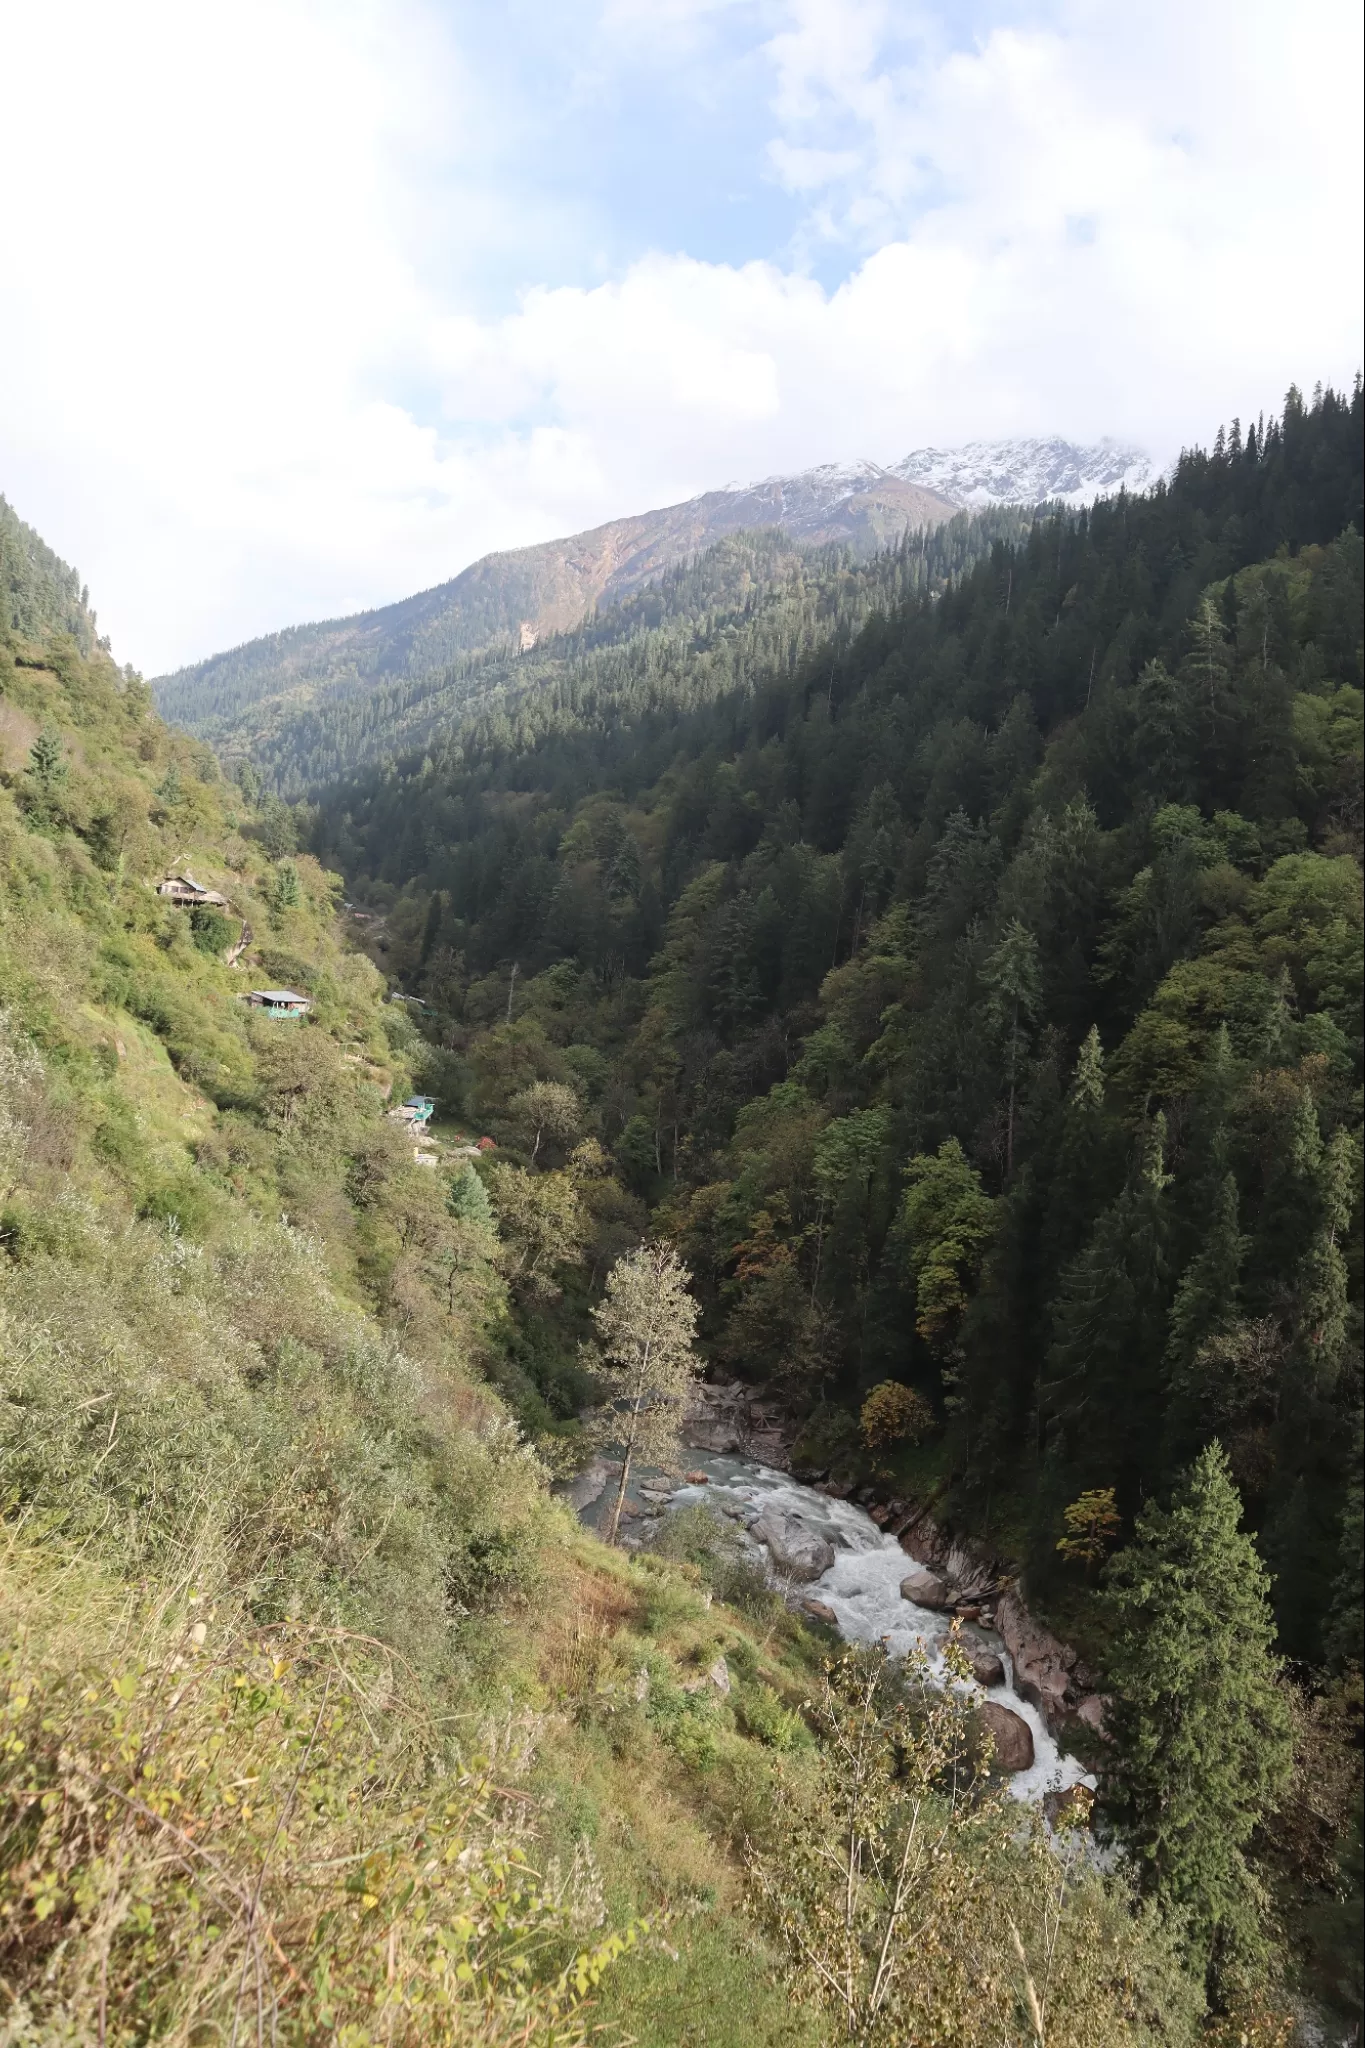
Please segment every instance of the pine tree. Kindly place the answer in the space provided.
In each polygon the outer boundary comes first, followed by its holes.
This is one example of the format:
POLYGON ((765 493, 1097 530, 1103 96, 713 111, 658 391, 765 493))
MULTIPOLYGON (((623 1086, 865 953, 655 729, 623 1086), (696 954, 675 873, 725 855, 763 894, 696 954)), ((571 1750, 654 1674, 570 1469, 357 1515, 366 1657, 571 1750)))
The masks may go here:
POLYGON ((993 1026, 1003 1038, 1008 1096, 1006 1148, 1006 1178, 1013 1177, 1016 1104, 1019 1067, 1028 1043, 1029 1027, 1036 1018, 1042 1001, 1042 982, 1037 939, 1018 918, 1011 920, 1003 938, 988 959, 982 976, 990 992, 988 1008, 993 1026))
POLYGON ((1088 1245, 1062 1276, 1054 1318, 1055 1338, 1047 1359, 1041 1397, 1044 1416, 1060 1434, 1066 1458, 1089 1484, 1113 1480, 1130 1500, 1153 1471, 1159 1424, 1159 1385, 1169 1294, 1164 1160, 1165 1120, 1159 1115, 1144 1132, 1138 1160, 1123 1193, 1099 1218, 1088 1245))
POLYGON ((1267 1955, 1264 1892, 1247 1852, 1252 1834, 1287 1786, 1291 1759, 1290 1719, 1274 1653, 1269 1578, 1250 1537, 1241 1528, 1241 1503, 1222 1450, 1215 1442, 1182 1477, 1168 1511, 1150 1504, 1137 1521, 1135 1542, 1112 1561, 1106 1579, 1116 1635, 1108 1669, 1115 1699, 1107 1722, 1113 1745, 1105 1799, 1134 1854, 1143 1887, 1182 1923, 1190 1961, 1207 1972, 1216 1995, 1267 1955))
POLYGON ((49 719, 40 730, 30 749, 28 773, 35 787, 40 805, 45 807, 52 804, 69 776, 61 733, 49 719))
POLYGON ((471 1162, 465 1161, 450 1183, 447 1199, 447 1208, 450 1214, 460 1220, 493 1229, 497 1222, 490 1199, 482 1181, 471 1162))
POLYGON ((1170 1463, 1180 1463, 1199 1447, 1200 1419, 1206 1401, 1199 1356, 1209 1339, 1226 1331, 1236 1319, 1241 1271, 1249 1241, 1240 1231, 1238 1193, 1235 1177, 1228 1173, 1219 1184, 1203 1244, 1182 1275, 1172 1304, 1167 1352, 1171 1399, 1168 1426, 1170 1463))
POLYGON ((1047 1210, 1042 1232, 1042 1250, 1052 1276, 1080 1252, 1093 1218, 1105 1208, 1123 1181, 1123 1153, 1116 1125, 1106 1108, 1105 1057, 1098 1028, 1092 1025, 1079 1049, 1073 1080, 1063 1109, 1055 1165, 1047 1180, 1047 1210))
POLYGON ((1360 1172, 1360 1147, 1352 1134, 1341 1129, 1314 1159, 1318 1223, 1295 1277, 1296 1313, 1299 1356, 1317 1383, 1330 1386, 1335 1377, 1345 1340, 1347 1299, 1347 1271, 1340 1244, 1351 1222, 1360 1172))

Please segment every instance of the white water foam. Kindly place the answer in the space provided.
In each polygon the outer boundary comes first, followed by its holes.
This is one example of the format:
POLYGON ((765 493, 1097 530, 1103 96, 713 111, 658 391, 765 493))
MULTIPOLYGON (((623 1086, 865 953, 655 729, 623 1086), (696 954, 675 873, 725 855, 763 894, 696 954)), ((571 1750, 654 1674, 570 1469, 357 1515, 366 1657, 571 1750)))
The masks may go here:
MULTIPOLYGON (((800 1587, 801 1595, 819 1600, 834 1612, 841 1637, 855 1643, 884 1643, 891 1656, 904 1657, 916 1644, 923 1650, 933 1674, 948 1679, 941 1652, 951 1618, 903 1599, 899 1585, 917 1567, 895 1538, 886 1534, 853 1502, 833 1499, 777 1470, 739 1458, 697 1454, 692 1469, 707 1471, 710 1484, 683 1486, 673 1496, 672 1506, 706 1504, 730 1515, 743 1528, 770 1504, 818 1532, 835 1551, 835 1563, 821 1578, 800 1587)), ((1037 1709, 1014 1690, 1011 1662, 1003 1644, 987 1630, 978 1629, 1003 1659, 1006 1683, 985 1690, 970 1682, 962 1690, 997 1702, 1027 1722, 1034 1738, 1034 1764, 1008 1778, 1008 1791, 1019 1800, 1037 1804, 1048 1791, 1062 1791, 1077 1783, 1093 1788, 1096 1781, 1075 1758, 1062 1752, 1037 1709)), ((746 1535, 746 1544, 776 1578, 766 1549, 746 1535)))

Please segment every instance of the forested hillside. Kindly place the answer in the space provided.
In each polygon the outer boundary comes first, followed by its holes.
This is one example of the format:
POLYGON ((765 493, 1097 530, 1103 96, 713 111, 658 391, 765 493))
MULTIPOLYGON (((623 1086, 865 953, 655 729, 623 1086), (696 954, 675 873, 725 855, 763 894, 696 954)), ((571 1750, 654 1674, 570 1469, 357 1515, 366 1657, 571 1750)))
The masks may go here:
POLYGON ((287 845, 289 813, 251 807, 205 749, 159 723, 142 680, 66 629, 89 618, 72 574, 25 535, 12 586, 26 623, 0 631, 0 2026, 15 2045, 246 2039, 506 2048, 632 2039, 682 2048, 818 2048, 829 1988, 804 1958, 784 1902, 864 1818, 862 1786, 877 1784, 877 1828, 901 1828, 909 1758, 934 1873, 908 1917, 867 1888, 856 1946, 880 1957, 870 2009, 861 1965, 848 1981, 874 2041, 925 2031, 963 2047, 1012 2026, 1046 1957, 1058 2042, 1190 2044, 1204 2000, 1172 1928, 1074 1853, 1059 1857, 994 1775, 971 1704, 857 1658, 821 1672, 832 1638, 791 1611, 704 1510, 680 1515, 648 1554, 606 1547, 550 1497, 550 1477, 579 1463, 590 1434, 526 1400, 551 1314, 602 1335, 578 1382, 600 1399, 668 1282, 681 1378, 695 1371, 686 1273, 672 1252, 636 1249, 648 1219, 598 1143, 575 1144, 562 1116, 475 1172, 466 1147, 388 1113, 413 1081, 444 1088, 449 1057, 418 1033, 338 919, 339 878, 287 845), (303 1019, 243 999, 258 987, 286 991, 303 1019))
POLYGON ((777 1377, 815 1411, 891 1374, 923 1389, 944 1424, 954 1491, 982 1517, 1023 1516, 1032 1571, 1052 1573, 1061 1507, 1083 1490, 1114 1486, 1125 1518, 1212 1434, 1223 1436, 1277 1575, 1286 1646, 1320 1658, 1345 1593, 1334 1589, 1359 1386, 1345 1258, 1359 1156, 1361 399, 1327 395, 1183 460, 1170 487, 1039 522, 1016 544, 1000 541, 941 597, 906 594, 843 646, 788 643, 718 676, 702 658, 617 673, 470 719, 422 759, 326 797, 318 842, 388 915, 393 961, 435 1008, 450 1056, 446 1086, 496 1129, 516 1085, 568 1081, 640 1198, 660 1209, 698 1267, 717 1355, 751 1378, 777 1377))
POLYGON ((1324 393, 1184 458, 1169 486, 1058 518, 963 520, 863 567, 743 536, 487 684, 424 748, 293 809, 155 717, 146 686, 97 644, 78 581, 22 528, 0 652, 0 1616, 0 1975, 15 2043, 182 2039, 575 2044, 593 2027, 662 2048, 1045 2041, 1066 2048, 1287 2042, 1293 1989, 1359 2016, 1362 397, 1324 393), (797 1470, 872 1502, 911 1498, 1013 1581, 1089 1663, 1108 1706, 1069 1734, 1097 1768, 1107 1870, 1085 1849, 1086 1802, 1043 1818, 1007 1796, 961 1637, 940 1674, 855 1652, 773 1590, 704 1507, 657 1514, 654 1546, 591 1536, 549 1492, 601 1449, 640 1456, 682 1474, 673 1414, 695 1371, 747 1384, 790 1417, 797 1470), (308 1003, 301 1021, 242 1000, 259 987, 308 1003), (171 871, 199 886, 180 904, 154 886, 171 871))
POLYGON ((612 688, 623 673, 676 678, 684 668, 730 678, 851 634, 874 608, 917 590, 938 589, 994 536, 1022 532, 1022 515, 1006 510, 970 522, 963 516, 907 537, 891 555, 858 562, 850 550, 797 548, 782 531, 738 532, 583 621, 574 609, 572 630, 545 637, 523 651, 503 640, 473 652, 442 651, 424 629, 398 661, 386 642, 372 661, 347 662, 338 673, 280 692, 241 694, 232 656, 192 683, 158 685, 162 709, 213 744, 228 769, 244 761, 271 791, 293 798, 427 741, 476 711, 484 713, 612 688))

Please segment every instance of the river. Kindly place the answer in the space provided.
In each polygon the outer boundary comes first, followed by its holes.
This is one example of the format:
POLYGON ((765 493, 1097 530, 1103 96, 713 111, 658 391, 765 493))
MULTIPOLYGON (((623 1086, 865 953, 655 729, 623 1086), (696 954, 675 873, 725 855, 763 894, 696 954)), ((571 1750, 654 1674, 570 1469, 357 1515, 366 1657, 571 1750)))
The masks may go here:
MULTIPOLYGON (((883 1532, 855 1502, 834 1499, 778 1470, 739 1457, 694 1452, 688 1470, 706 1472, 708 1483, 678 1486, 666 1504, 657 1497, 658 1482, 645 1474, 629 1494, 640 1515, 629 1523, 631 1533, 646 1540, 661 1515, 672 1508, 703 1503, 726 1515, 744 1532, 745 1545, 774 1577, 767 1551, 746 1530, 768 1505, 794 1516, 821 1535, 835 1552, 835 1564, 819 1578, 799 1586, 800 1595, 821 1601, 835 1614, 840 1635, 851 1643, 884 1643, 891 1656, 903 1656, 919 1644, 933 1671, 945 1675, 941 1649, 951 1621, 947 1615, 915 1605, 901 1597, 900 1584, 916 1566, 897 1539, 883 1532)), ((1077 1759, 1061 1750, 1037 1709, 1014 1689, 1010 1657, 994 1632, 974 1624, 971 1632, 999 1654, 1005 1669, 1005 1682, 982 1693, 1024 1720, 1034 1736, 1034 1765, 1009 1777, 1008 1790, 1019 1800, 1038 1804, 1047 1792, 1095 1782, 1077 1759)), ((615 1489, 606 1486, 580 1505, 585 1519, 595 1523, 615 1489)), ((965 1690, 983 1692, 970 1683, 965 1690)))

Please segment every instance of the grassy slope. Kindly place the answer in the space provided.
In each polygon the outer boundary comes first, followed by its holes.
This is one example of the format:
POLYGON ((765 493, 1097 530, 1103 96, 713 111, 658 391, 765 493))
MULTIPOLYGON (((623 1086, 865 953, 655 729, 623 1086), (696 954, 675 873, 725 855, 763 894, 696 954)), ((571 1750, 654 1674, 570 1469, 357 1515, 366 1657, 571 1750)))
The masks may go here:
MULTIPOLYGON (((202 751, 160 726, 141 685, 60 637, 0 648, 0 713, 8 739, 0 798, 0 995, 6 1019, 0 1284, 1 1448, 11 1524, 5 1607, 60 1715, 73 1672, 102 1690, 152 1629, 185 1626, 191 1579, 229 1659, 249 1664, 258 1630, 320 1626, 395 1643, 411 1664, 405 1712, 433 1699, 466 1730, 495 1711, 543 1717, 534 1856, 595 1841, 612 1925, 664 1910, 665 1943, 618 1967, 605 2010, 647 2042, 804 2042, 740 1914, 736 1816, 758 1826, 774 1751, 744 1731, 746 1685, 799 1697, 816 1647, 786 1616, 752 1627, 702 1597, 695 1570, 627 1562, 580 1534, 546 1497, 544 1475, 502 1422, 480 1364, 506 1306, 494 1247, 476 1248, 453 1315, 403 1279, 403 1224, 414 1171, 386 1150, 380 1087, 407 1084, 405 1022, 382 1004, 380 976, 338 940, 332 877, 300 858, 298 903, 280 904, 280 874, 202 751), (173 861, 222 891, 258 935, 243 967, 228 968, 148 886, 173 861), (259 978, 304 980, 317 1004, 306 1027, 257 1024, 237 998, 259 978), (688 1702, 677 1681, 725 1648, 736 1668, 735 1696, 688 1702), (26 763, 34 735, 59 732, 63 762, 45 785, 26 763), (358 1157, 379 1177, 380 1199, 354 1199, 358 1157), (125 1584, 162 1617, 131 1629, 125 1584), (647 1710, 632 1691, 642 1662, 654 1673, 647 1710), (52 1560, 83 1554, 76 1578, 52 1560)), ((22 1985, 40 1949, 20 1943, 5 1956, 9 1983, 22 1985)), ((379 1775, 365 1795, 372 1813, 403 1792, 379 1775)), ((58 1912, 80 1919, 71 1889, 58 1912)))

